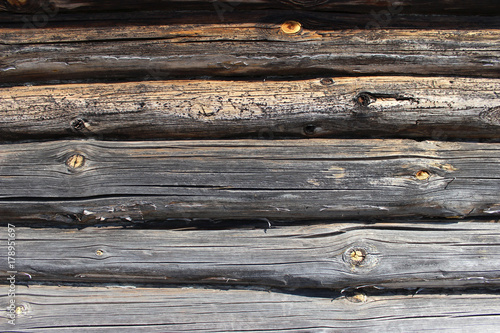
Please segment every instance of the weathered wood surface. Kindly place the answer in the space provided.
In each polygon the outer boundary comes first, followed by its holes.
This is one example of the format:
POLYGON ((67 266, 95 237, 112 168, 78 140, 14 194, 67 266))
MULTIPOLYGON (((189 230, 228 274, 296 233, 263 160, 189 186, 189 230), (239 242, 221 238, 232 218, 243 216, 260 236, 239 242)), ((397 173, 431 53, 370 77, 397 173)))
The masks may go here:
MULTIPOLYGON (((29 281, 131 283, 183 283, 272 286, 276 287, 341 289, 374 286, 378 288, 442 288, 482 286, 497 288, 500 284, 500 246, 500 223, 487 223, 464 222, 455 224, 447 223, 387 223, 365 224, 360 223, 281 227, 268 229, 196 230, 151 230, 87 228, 83 230, 64 230, 16 228, 16 259, 15 268, 19 272, 18 281, 29 281)), ((4 280, 9 276, 6 251, 0 258, 1 276, 4 280)), ((7 228, 0 228, 1 234, 7 235, 7 228)), ((6 240, 1 243, 7 248, 6 240)))
MULTIPOLYGON (((57 36, 49 34, 47 38, 35 33, 34 43, 10 44, 0 44, 0 83, 7 84, 68 80, 153 79, 170 78, 177 76, 239 76, 258 75, 262 76, 279 75, 352 75, 387 74, 450 75, 498 77, 500 70, 499 55, 500 29, 468 30, 418 30, 406 29, 376 30, 302 30, 300 34, 291 35, 282 33, 279 24, 261 28, 244 26, 227 29, 217 25, 211 28, 205 25, 185 29, 146 27, 138 35, 144 39, 135 40, 127 34, 112 30, 108 36, 99 29, 82 31, 83 38, 95 39, 99 36, 99 40, 83 41, 76 30, 61 31, 62 42, 49 41, 57 36)), ((15 40, 9 28, 1 34, 15 40)))
POLYGON ((4 88, 0 90, 0 141, 49 138, 80 137, 110 139, 180 138, 211 138, 251 136, 257 138, 346 136, 368 137, 373 136, 445 139, 451 138, 500 139, 500 79, 386 77, 353 77, 281 81, 225 81, 191 80, 139 82, 100 84, 77 84, 4 88))
POLYGON ((315 1, 305 0, 301 1, 295 0, 282 0, 278 1, 272 0, 222 0, 218 1, 208 0, 146 0, 140 1, 126 0, 114 1, 79 0, 1 0, 0 5, 0 10, 13 12, 34 13, 48 9, 62 11, 80 11, 131 10, 137 10, 144 9, 149 10, 186 8, 210 9, 222 12, 229 12, 237 9, 242 10, 260 8, 295 8, 305 10, 316 10, 346 12, 365 12, 376 11, 380 15, 385 15, 386 11, 390 15, 396 15, 402 12, 414 14, 444 14, 491 15, 495 13, 500 13, 497 0, 478 0, 474 2, 463 0, 441 0, 437 1, 427 0, 408 0, 402 1, 380 0, 337 0, 315 1))
POLYGON ((2 295, 0 315, 4 332, 49 332, 72 329, 81 332, 113 332, 127 330, 135 332, 165 331, 170 332, 241 332, 245 331, 344 332, 420 332, 425 329, 442 332, 497 332, 500 313, 500 297, 497 293, 485 294, 465 293, 404 295, 400 294, 340 296, 335 293, 310 297, 303 295, 278 293, 261 290, 222 290, 179 288, 71 287, 41 286, 18 287, 17 296, 18 315, 15 326, 7 324, 6 311, 7 298, 2 295))
MULTIPOLYGON (((349 41, 348 38, 361 39, 368 43, 374 43, 373 39, 380 38, 384 39, 381 43, 388 43, 400 37, 403 39, 410 38, 413 43, 420 42, 436 44, 433 48, 461 46, 459 42, 470 43, 476 40, 484 47, 497 41, 500 25, 500 19, 482 18, 481 19, 449 17, 440 18, 440 22, 434 22, 435 17, 422 17, 401 19, 394 28, 374 29, 377 27, 364 27, 370 22, 366 16, 349 15, 345 16, 313 13, 309 14, 266 11, 262 17, 260 12, 252 12, 248 15, 233 15, 223 22, 202 12, 189 12, 189 17, 184 13, 156 16, 123 21, 117 19, 110 21, 97 20, 87 23, 81 21, 69 22, 49 21, 39 27, 28 28, 26 24, 6 24, 0 28, 0 45, 28 45, 67 43, 83 43, 102 42, 139 41, 150 40, 154 42, 167 41, 171 43, 182 43, 220 41, 248 42, 253 41, 310 43, 314 41, 318 42, 331 43, 341 38, 338 43, 347 43, 358 47, 362 47, 359 41, 349 41), (296 14, 302 30, 295 34, 286 34, 281 29, 282 25, 296 14), (447 28, 438 30, 440 23, 447 28), (449 46, 444 42, 451 40, 449 46), (185 22, 190 19, 194 22, 185 22)), ((413 45, 411 51, 418 52, 418 48, 413 45)))
POLYGON ((354 140, 311 139, 307 140, 239 140, 111 142, 87 140, 2 145, 0 152, 0 220, 5 221, 48 221, 73 224, 86 223, 162 220, 169 218, 258 218, 298 220, 309 219, 355 219, 397 217, 494 217, 500 214, 500 184, 497 177, 500 172, 500 145, 491 143, 471 143, 399 140, 354 140))

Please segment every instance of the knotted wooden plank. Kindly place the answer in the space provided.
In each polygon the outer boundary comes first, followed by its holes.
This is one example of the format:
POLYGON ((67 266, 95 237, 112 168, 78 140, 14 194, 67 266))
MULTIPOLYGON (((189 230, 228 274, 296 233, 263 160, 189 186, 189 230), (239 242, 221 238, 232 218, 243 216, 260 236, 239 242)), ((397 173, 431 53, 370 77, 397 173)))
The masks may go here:
POLYGON ((316 219, 355 219, 397 217, 446 217, 451 218, 498 216, 500 211, 500 184, 497 180, 500 169, 500 145, 493 143, 474 143, 398 140, 353 140, 312 139, 308 140, 238 140, 109 142, 88 140, 62 141, 2 145, 0 152, 0 220, 5 221, 46 221, 76 224, 160 220, 171 218, 206 218, 210 219, 259 218, 293 220, 316 219))
MULTIPOLYGON (((16 228, 15 250, 15 270, 19 272, 18 281, 89 282, 118 283, 204 284, 247 285, 300 288, 354 289, 359 287, 394 288, 440 288, 489 287, 498 286, 500 282, 499 262, 500 252, 498 241, 500 229, 497 223, 464 222, 460 223, 407 223, 361 223, 279 227, 271 228, 262 223, 259 229, 197 230, 148 230, 97 228, 87 228, 83 230, 65 230, 16 228)), ((8 267, 6 251, 0 258, 0 267, 8 267)), ((1 234, 8 235, 7 228, 0 228, 1 234)), ((2 270, 0 275, 7 279, 9 274, 2 270)))
POLYGON ((8 298, 1 298, 2 310, 0 314, 5 330, 28 332, 44 331, 48 332, 72 329, 81 332, 113 332, 126 329, 136 332, 167 331, 188 332, 269 331, 283 331, 288 330, 298 332, 327 331, 358 332, 362 330, 390 332, 409 332, 426 328, 441 331, 497 332, 500 298, 496 293, 485 294, 448 292, 444 294, 400 294, 339 296, 338 292, 319 295, 286 294, 263 290, 224 290, 181 288, 88 287, 42 286, 32 285, 28 288, 18 285, 16 326, 7 325, 6 309, 8 298))
POLYGON ((58 138, 140 139, 155 138, 193 138, 252 137, 256 138, 349 136, 364 137, 374 136, 432 138, 442 140, 453 138, 468 139, 500 139, 500 79, 387 77, 339 77, 308 80, 252 81, 185 80, 98 84, 78 84, 5 88, 0 90, 0 140, 15 140, 58 138))
MULTIPOLYGON (((500 70, 499 56, 500 29, 465 30, 365 29, 331 30, 309 30, 305 27, 295 34, 286 33, 281 23, 260 25, 236 24, 228 28, 220 25, 196 25, 189 27, 165 27, 157 29, 155 25, 131 28, 131 32, 141 30, 137 33, 126 33, 127 29, 105 29, 99 28, 71 29, 66 32, 61 28, 61 36, 52 34, 44 38, 34 32, 34 42, 19 37, 10 29, 0 30, 0 40, 6 39, 6 43, 0 43, 0 82, 4 84, 47 82, 60 82, 54 80, 90 80, 94 81, 160 79, 178 77, 223 76, 275 76, 298 75, 309 76, 326 75, 424 75, 498 77, 500 70)), ((31 33, 32 29, 23 31, 22 35, 31 33)))

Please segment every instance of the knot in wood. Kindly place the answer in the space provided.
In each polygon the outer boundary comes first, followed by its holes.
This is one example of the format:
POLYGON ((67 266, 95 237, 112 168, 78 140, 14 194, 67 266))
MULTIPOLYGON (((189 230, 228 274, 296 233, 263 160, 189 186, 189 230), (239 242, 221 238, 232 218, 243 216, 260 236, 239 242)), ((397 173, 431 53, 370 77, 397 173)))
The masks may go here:
POLYGON ((494 125, 500 125, 500 106, 496 106, 498 107, 494 107, 482 112, 480 115, 480 117, 482 120, 494 125))
POLYGON ((355 100, 356 104, 363 107, 367 107, 370 104, 376 101, 376 98, 369 94, 364 92, 359 94, 355 97, 355 100))
POLYGON ((350 247, 343 253, 342 258, 345 263, 350 267, 351 271, 366 272, 370 271, 373 268, 378 265, 379 260, 376 248, 368 244, 354 245, 350 247))
POLYGON ((419 170, 415 175, 415 177, 419 180, 428 180, 426 179, 430 178, 430 173, 428 171, 424 170, 419 170))
POLYGON ((350 294, 349 293, 346 297, 346 300, 353 303, 366 303, 367 299, 367 295, 361 292, 355 292, 350 294))
POLYGON ((76 119, 71 122, 71 126, 74 130, 79 131, 85 129, 86 125, 84 120, 79 118, 76 119))
POLYGON ((302 28, 301 24, 299 22, 295 21, 285 21, 281 26, 281 31, 286 34, 296 34, 300 32, 302 28))
POLYGON ((77 169, 83 167, 83 166, 85 162, 85 158, 83 155, 79 154, 74 154, 68 158, 66 162, 66 165, 71 169, 77 169))
POLYGON ((365 260, 366 256, 366 251, 363 249, 352 249, 350 253, 349 254, 351 262, 352 262, 356 265, 358 265, 360 264, 365 260))
POLYGON ((331 85, 335 83, 335 81, 331 78, 324 78, 320 80, 320 83, 323 85, 331 85))
POLYGON ((26 311, 26 309, 24 305, 20 305, 15 308, 15 311, 16 315, 20 315, 25 313, 26 311))
POLYGON ((303 127, 305 128, 303 129, 305 134, 309 136, 312 135, 314 135, 316 131, 316 126, 312 124, 309 124, 303 127))

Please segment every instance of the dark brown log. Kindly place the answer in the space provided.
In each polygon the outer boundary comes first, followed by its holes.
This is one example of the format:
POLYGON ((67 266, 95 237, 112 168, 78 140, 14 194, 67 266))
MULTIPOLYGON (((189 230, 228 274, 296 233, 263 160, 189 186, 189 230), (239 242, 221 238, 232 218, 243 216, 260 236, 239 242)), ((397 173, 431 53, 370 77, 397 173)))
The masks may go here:
POLYGON ((202 25, 188 27, 139 27, 130 31, 137 31, 138 40, 117 30, 90 29, 62 31, 60 37, 52 33, 47 36, 34 33, 34 42, 18 44, 18 37, 12 37, 12 30, 5 29, 1 40, 8 40, 0 45, 0 81, 4 84, 24 83, 59 80, 90 80, 104 81, 112 79, 159 79, 177 76, 189 76, 308 75, 358 75, 379 74, 458 75, 497 77, 500 73, 499 51, 497 46, 500 42, 500 30, 495 29, 471 30, 419 30, 403 29, 381 30, 310 30, 306 28, 297 34, 282 33, 280 24, 253 27, 235 24, 210 26, 202 25))
POLYGON ((15 14, 0 11, 0 22, 5 40, 10 42, 25 43, 29 42, 32 37, 35 43, 38 35, 52 37, 57 41, 57 36, 65 35, 75 29, 80 29, 79 34, 90 35, 85 32, 94 29, 104 32, 121 30, 123 38, 125 30, 134 29, 134 34, 127 34, 127 38, 136 38, 135 34, 142 30, 133 28, 139 26, 157 26, 160 34, 165 30, 165 26, 175 27, 204 24, 206 29, 210 25, 238 24, 244 26, 250 24, 261 27, 279 25, 289 20, 299 21, 307 30, 380 29, 402 28, 413 29, 447 29, 454 30, 458 27, 463 30, 500 29, 500 18, 496 16, 446 15, 414 15, 402 13, 390 17, 380 16, 375 12, 363 14, 342 13, 278 9, 249 10, 218 12, 214 10, 198 10, 138 11, 75 12, 43 11, 32 14, 15 14), (52 34, 55 29, 58 33, 52 34))
POLYGON ((182 138, 211 138, 232 137, 277 138, 286 136, 305 137, 321 137, 341 135, 430 138, 443 140, 451 138, 468 139, 500 139, 500 79, 490 79, 387 77, 364 77, 360 78, 325 78, 310 80, 268 81, 217 81, 199 80, 142 82, 103 84, 78 84, 5 88, 0 90, 0 140, 16 140, 79 137, 110 139, 182 138))
POLYGON ((169 218, 260 218, 294 220, 315 219, 355 219, 397 217, 492 217, 500 215, 500 184, 497 180, 500 169, 500 144, 490 144, 429 141, 421 142, 395 140, 309 140, 264 141, 260 140, 135 142, 68 141, 3 145, 0 151, 0 219, 4 221, 69 223, 73 225, 106 222, 162 220, 169 218))
MULTIPOLYGON (((258 290, 220 290, 184 288, 138 288, 123 286, 95 287, 18 286, 16 305, 18 315, 14 326, 7 324, 6 310, 1 311, 3 329, 12 332, 58 332, 69 329, 80 332, 114 332, 118 331, 149 332, 155 330, 165 332, 177 332, 290 331, 298 332, 327 331, 357 332, 362 331, 385 332, 409 332, 427 330, 446 332, 497 332, 500 313, 500 296, 496 293, 483 294, 469 293, 426 294, 422 292, 417 294, 402 294, 368 295, 360 293, 350 296, 340 296, 336 293, 329 293, 310 298, 300 294, 287 294, 258 290)), ((1 302, 2 308, 6 309, 8 298, 2 297, 1 302)))
MULTIPOLYGON (((16 228, 15 269, 19 272, 18 281, 91 282, 114 283, 149 283, 174 284, 183 283, 272 286, 276 287, 341 289, 374 286, 378 288, 430 288, 499 287, 500 274, 497 268, 500 264, 499 224, 465 222, 456 224, 444 223, 411 223, 343 224, 282 227, 266 229, 204 230, 148 230, 89 228, 80 231, 66 230, 16 228)), ((0 257, 0 267, 8 268, 7 250, 0 257)), ((0 274, 4 281, 9 275, 6 268, 0 274)), ((8 235, 7 228, 0 228, 1 235, 8 235)), ((6 250, 8 244, 4 239, 1 243, 6 250)))
POLYGON ((462 0, 441 0, 437 1, 427 0, 407 0, 403 1, 381 0, 334 0, 316 1, 282 0, 278 1, 272 0, 222 0, 218 1, 208 0, 145 0, 141 1, 125 0, 118 1, 76 0, 1 0, 0 4, 0 10, 15 12, 33 13, 46 10, 71 11, 95 11, 118 10, 169 10, 182 8, 187 9, 210 9, 221 12, 230 12, 236 10, 243 10, 259 8, 293 8, 305 10, 311 10, 365 13, 376 11, 378 16, 396 15, 402 12, 414 14, 442 14, 491 15, 495 13, 500 13, 498 3, 494 0, 480 0, 473 2, 462 0))

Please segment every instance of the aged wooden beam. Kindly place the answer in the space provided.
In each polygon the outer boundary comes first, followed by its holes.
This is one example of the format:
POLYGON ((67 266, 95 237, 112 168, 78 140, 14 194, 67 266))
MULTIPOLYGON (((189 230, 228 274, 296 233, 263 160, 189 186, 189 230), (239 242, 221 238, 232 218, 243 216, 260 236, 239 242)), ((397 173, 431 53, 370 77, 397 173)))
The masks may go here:
POLYGON ((17 290, 16 302, 17 316, 14 326, 7 324, 7 297, 1 297, 2 310, 0 314, 4 329, 26 332, 44 331, 48 332, 72 329, 82 332, 114 332, 125 329, 137 332, 149 332, 153 330, 182 332, 247 331, 293 331, 297 332, 326 331, 359 332, 360 330, 378 332, 409 332, 426 328, 438 331, 497 332, 500 313, 500 296, 493 292, 488 294, 448 292, 444 294, 391 294, 373 295, 360 293, 346 296, 330 293, 308 297, 302 294, 288 294, 262 290, 225 290, 180 288, 138 288, 122 286, 96 287, 39 286, 34 284, 28 288, 20 285, 17 290))
POLYGON ((444 139, 454 138, 467 139, 500 139, 500 79, 388 77, 364 77, 360 78, 340 77, 308 80, 268 81, 229 81, 195 80, 161 81, 97 84, 73 84, 49 86, 26 86, 0 89, 0 140, 16 140, 78 137, 112 139, 245 137, 276 138, 285 136, 314 137, 355 135, 359 137, 381 136, 444 139))
MULTIPOLYGON (((91 228, 80 230, 65 230, 16 228, 15 267, 19 272, 18 281, 29 281, 131 283, 153 283, 172 284, 185 283, 272 286, 276 287, 341 289, 374 286, 378 288, 429 288, 498 287, 500 283, 499 259, 500 255, 499 238, 500 228, 497 223, 483 223, 465 222, 456 224, 446 223, 387 223, 365 224, 361 223, 282 227, 266 229, 200 230, 150 230, 91 228)), ((5 280, 8 276, 7 250, 0 257, 1 277, 5 280)), ((1 234, 8 235, 7 228, 0 228, 1 234)), ((6 239, 1 243, 7 249, 6 239)))
POLYGON ((391 217, 494 217, 500 214, 500 184, 497 180, 500 172, 500 145, 491 143, 471 143, 399 140, 339 140, 312 139, 308 140, 270 140, 109 142, 89 140, 15 144, 4 144, 0 150, 0 220, 22 222, 48 221, 53 223, 88 224, 111 222, 162 220, 169 218, 262 218, 292 220, 315 219, 355 219, 391 217))
POLYGON ((12 12, 31 13, 46 10, 71 11, 95 11, 118 10, 169 10, 183 8, 211 9, 222 13, 237 10, 243 10, 259 8, 293 8, 305 10, 335 11, 342 12, 366 12, 375 11, 379 16, 397 15, 402 12, 414 14, 446 14, 491 15, 495 13, 500 13, 497 0, 478 0, 474 2, 463 0, 441 0, 437 1, 427 0, 407 0, 403 1, 381 0, 328 0, 324 1, 296 0, 222 0, 218 1, 208 0, 144 0, 139 2, 131 0, 111 1, 83 0, 0 0, 0 10, 12 12))
MULTIPOLYGON (((357 15, 331 15, 312 13, 267 11, 263 13, 254 11, 246 15, 231 14, 223 23, 204 12, 181 13, 143 18, 135 18, 132 22, 113 19, 111 25, 109 21, 95 20, 70 22, 48 21, 40 27, 10 23, 0 28, 1 39, 0 44, 11 45, 30 45, 60 43, 78 43, 151 40, 167 40, 172 43, 214 41, 220 40, 241 41, 298 42, 327 41, 330 36, 334 38, 338 35, 349 34, 353 37, 373 37, 381 33, 381 29, 363 29, 369 22, 369 17, 357 15), (286 22, 298 22, 300 31, 286 34, 282 29, 286 22)), ((396 28, 395 34, 406 33, 402 30, 411 30, 414 34, 416 28, 422 29, 422 38, 426 37, 424 32, 428 30, 435 35, 440 26, 454 24, 441 32, 456 35, 467 30, 457 30, 457 25, 462 29, 464 24, 469 30, 480 29, 487 32, 480 34, 482 40, 487 34, 498 32, 500 22, 494 23, 485 18, 486 24, 478 20, 453 17, 436 19, 418 16, 417 18, 399 20, 395 27, 389 26, 381 34, 388 34, 396 28)), ((469 32, 467 38, 478 34, 469 32)))
MULTIPOLYGON (((337 75, 404 74, 498 77, 500 73, 499 51, 500 29, 466 30, 364 29, 336 30, 308 30, 306 26, 296 34, 285 34, 281 24, 266 24, 262 27, 244 25, 220 26, 195 25, 189 28, 145 26, 130 29, 137 32, 138 39, 122 31, 111 29, 107 32, 102 29, 84 29, 81 34, 75 29, 66 32, 62 29, 47 36, 34 32, 33 42, 20 41, 10 29, 0 30, 0 40, 7 40, 0 44, 0 80, 1 84, 29 83, 59 80, 91 80, 171 78, 175 76, 210 76, 337 75)), ((25 30, 28 35, 33 30, 25 30)))

